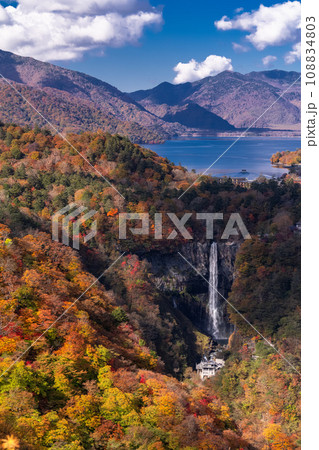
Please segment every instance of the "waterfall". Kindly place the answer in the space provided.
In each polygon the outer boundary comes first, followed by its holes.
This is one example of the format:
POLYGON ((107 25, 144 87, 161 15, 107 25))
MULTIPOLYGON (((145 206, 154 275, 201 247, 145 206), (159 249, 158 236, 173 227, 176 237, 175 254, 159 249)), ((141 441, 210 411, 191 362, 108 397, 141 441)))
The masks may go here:
POLYGON ((220 295, 218 293, 218 250, 217 243, 213 242, 210 249, 209 268, 209 304, 208 302, 209 310, 209 331, 215 339, 227 339, 227 334, 225 329, 224 308, 224 303, 221 298, 219 300, 220 295))

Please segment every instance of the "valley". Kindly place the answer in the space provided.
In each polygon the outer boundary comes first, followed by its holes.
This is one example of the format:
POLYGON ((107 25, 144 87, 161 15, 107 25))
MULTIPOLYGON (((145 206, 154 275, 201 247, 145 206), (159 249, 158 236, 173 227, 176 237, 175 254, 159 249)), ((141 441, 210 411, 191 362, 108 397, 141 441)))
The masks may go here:
MULTIPOLYGON (((133 448, 216 448, 251 449, 282 444, 289 450, 299 447, 300 295, 300 235, 293 227, 300 219, 300 185, 288 179, 258 179, 245 186, 236 185, 230 177, 222 179, 206 176, 180 196, 194 180, 194 174, 124 137, 100 131, 67 134, 67 141, 45 128, 1 123, 0 132, 1 314, 1 415, 0 438, 13 434, 24 448, 48 448, 61 445, 82 448, 133 448), (180 233, 174 240, 154 239, 155 228, 147 235, 129 235, 121 241, 118 234, 118 217, 121 212, 150 212, 151 224, 157 211, 174 213, 180 218, 187 210, 195 213, 225 211, 225 221, 233 210, 240 214, 252 238, 244 241, 240 236, 233 236, 225 243, 221 238, 226 224, 216 221, 213 238, 207 241, 205 225, 192 216, 186 226, 194 239, 189 243, 180 233), (51 239, 51 217, 60 209, 73 202, 96 212, 97 233, 88 243, 82 242, 90 227, 90 219, 80 226, 81 243, 79 252, 51 239), (195 372, 196 364, 211 351, 212 341, 230 337, 221 355, 226 365, 213 377, 203 382, 195 372), (206 278, 247 320, 216 296, 206 278), (119 191, 114 190, 99 174, 107 178, 119 191)), ((163 236, 172 232, 171 220, 163 213, 163 236)))

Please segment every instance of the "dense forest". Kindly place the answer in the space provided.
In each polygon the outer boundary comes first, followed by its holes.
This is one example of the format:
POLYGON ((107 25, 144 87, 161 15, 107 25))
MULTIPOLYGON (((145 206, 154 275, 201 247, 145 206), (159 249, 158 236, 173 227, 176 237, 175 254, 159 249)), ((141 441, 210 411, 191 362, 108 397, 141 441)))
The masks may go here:
MULTIPOLYGON (((300 219, 300 185, 288 177, 280 180, 258 179, 245 187, 236 185, 228 178, 218 180, 206 175, 178 199, 197 176, 123 137, 99 131, 68 134, 67 140, 46 130, 1 123, 0 129, 0 259, 1 307, 0 364, 0 437, 6 446, 11 438, 13 448, 32 449, 103 449, 299 449, 300 291, 300 235, 295 226, 300 219), (193 371, 196 359, 201 357, 206 336, 199 332, 191 321, 171 305, 170 297, 156 288, 147 255, 154 251, 166 255, 177 251, 186 240, 180 235, 174 240, 155 240, 152 220, 156 212, 173 212, 179 217, 185 212, 207 212, 224 212, 225 222, 233 211, 240 213, 253 239, 241 242, 236 258, 236 274, 229 300, 268 341, 263 340, 230 306, 228 311, 235 330, 224 353, 225 367, 212 379, 202 382, 193 371), (96 211, 97 235, 77 251, 51 239, 51 218, 57 211, 72 202, 96 211), (121 241, 118 236, 118 212, 149 212, 151 217, 151 236, 135 235, 121 241), (96 282, 96 278, 124 252, 124 256, 96 282)), ((186 226, 196 240, 203 242, 205 234, 204 224, 191 217, 186 226)), ((172 230, 172 223, 165 217, 162 235, 167 236, 172 230)), ((215 239, 219 242, 225 223, 215 224, 215 239)), ((82 238, 91 224, 86 221, 80 230, 82 238)))

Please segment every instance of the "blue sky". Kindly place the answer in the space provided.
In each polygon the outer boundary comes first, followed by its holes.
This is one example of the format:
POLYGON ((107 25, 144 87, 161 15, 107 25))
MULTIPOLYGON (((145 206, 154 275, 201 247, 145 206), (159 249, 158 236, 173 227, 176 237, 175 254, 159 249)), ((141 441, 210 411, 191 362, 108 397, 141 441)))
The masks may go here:
POLYGON ((70 3, 68 11, 63 11, 59 0, 41 0, 22 0, 17 3, 1 2, 0 17, 0 48, 27 56, 32 56, 42 60, 48 60, 64 67, 84 72, 106 81, 124 91, 150 88, 164 81, 177 82, 190 81, 229 68, 242 73, 273 68, 300 71, 299 49, 300 31, 298 27, 298 2, 284 2, 262 1, 264 7, 278 7, 260 11, 260 1, 237 2, 233 1, 187 0, 148 1, 140 0, 86 0, 84 9, 82 0, 64 0, 63 5, 70 3), (112 26, 106 34, 105 14, 113 13, 112 26), (17 31, 16 27, 21 27, 21 39, 16 39, 17 31), (263 24, 264 18, 273 15, 268 24, 263 24), (32 43, 27 37, 30 32, 35 39, 32 43), (172 70, 178 63, 182 63, 177 71, 172 70), (5 38, 1 36, 1 27, 6 33, 5 38), (112 32, 123 36, 120 41, 112 32), (139 11, 144 13, 136 18, 139 11), (64 40, 62 46, 58 39, 64 40), (202 64, 211 55, 215 55, 202 64), (100 5, 97 10, 96 3, 100 5), (51 26, 52 32, 48 34, 51 26))

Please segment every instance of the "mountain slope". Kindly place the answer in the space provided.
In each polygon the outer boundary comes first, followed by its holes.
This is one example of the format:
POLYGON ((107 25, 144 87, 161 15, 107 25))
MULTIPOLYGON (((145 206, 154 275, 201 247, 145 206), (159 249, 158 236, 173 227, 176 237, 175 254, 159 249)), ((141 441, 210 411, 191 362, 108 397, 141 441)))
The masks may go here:
MULTIPOLYGON (((1 272, 2 297, 0 305, 2 323, 6 324, 0 336, 0 369, 2 376, 0 406, 0 437, 4 442, 9 434, 16 445, 2 448, 42 449, 51 448, 87 449, 126 448, 146 448, 150 449, 179 448, 241 448, 248 450, 249 445, 237 432, 236 424, 229 416, 229 409, 206 388, 190 387, 162 373, 161 363, 157 355, 146 346, 135 323, 131 323, 122 308, 116 306, 114 293, 105 289, 83 266, 78 255, 69 248, 53 241, 47 233, 34 232, 21 238, 9 238, 10 229, 0 223, 0 242, 1 258, 5 267, 1 272), (203 428, 208 421, 211 426, 203 428), (167 444, 173 441, 174 447, 167 444)), ((132 258, 126 258, 124 262, 129 265, 132 258)))
MULTIPOLYGON (((213 133, 229 131, 244 127, 280 129, 298 129, 300 121, 300 81, 289 87, 300 75, 295 72, 275 71, 253 72, 245 75, 228 71, 195 82, 176 85, 165 82, 152 89, 134 92, 130 94, 124 93, 111 85, 88 75, 0 50, 0 73, 47 119, 61 131, 101 130, 128 136, 134 142, 146 143, 161 142, 174 136, 204 132, 213 133)), ((43 127, 46 123, 4 79, 0 78, 0 120, 26 125, 37 123, 43 127)))
MULTIPOLYGON (((0 73, 12 83, 19 91, 23 88, 23 93, 30 102, 49 120, 57 126, 73 130, 87 129, 96 130, 100 128, 115 133, 126 129, 128 136, 137 141, 151 142, 165 139, 183 129, 182 125, 166 123, 147 111, 128 96, 109 84, 82 73, 66 69, 30 58, 21 57, 8 52, 0 51, 0 73), (65 116, 62 121, 60 115, 65 116)), ((0 87, 1 102, 3 106, 0 119, 5 120, 16 121, 21 124, 34 123, 34 113, 19 97, 7 84, 4 80, 1 80, 0 87), (10 106, 8 103, 12 104, 9 118, 6 112, 10 106)))
POLYGON ((157 104, 165 104, 173 106, 182 102, 186 98, 192 94, 195 90, 192 83, 185 83, 177 85, 172 84, 167 82, 163 82, 157 86, 152 89, 146 90, 141 90, 134 92, 129 95, 138 102, 142 103, 142 100, 148 99, 148 101, 157 104))
POLYGON ((173 110, 173 107, 163 118, 164 120, 170 122, 178 122, 185 126, 197 128, 207 130, 228 131, 235 130, 235 127, 231 125, 225 120, 213 113, 195 103, 187 103, 187 104, 177 109, 173 110))
POLYGON ((167 114, 168 106, 172 106, 172 99, 180 106, 192 102, 221 117, 236 127, 248 127, 258 118, 254 127, 264 127, 277 128, 281 126, 296 125, 300 123, 300 110, 298 106, 300 99, 300 81, 296 82, 282 98, 278 99, 290 85, 294 81, 300 76, 295 72, 273 71, 255 72, 245 75, 235 72, 225 71, 213 77, 209 77, 195 82, 176 85, 163 83, 151 90, 134 92, 130 94, 133 99, 137 101, 148 110, 162 117, 167 114), (264 112, 272 105, 269 111, 264 112))
POLYGON ((300 80, 296 81, 301 74, 293 71, 288 72, 280 70, 269 70, 271 71, 257 72, 252 72, 246 75, 252 78, 261 80, 266 82, 275 87, 288 92, 285 92, 284 97, 300 109, 301 101, 301 89, 300 80), (294 83, 293 87, 291 85, 294 83))
MULTIPOLYGON (((63 95, 53 95, 43 90, 19 84, 12 83, 21 94, 45 117, 60 131, 78 131, 88 129, 94 131, 99 129, 106 130, 111 133, 116 133, 129 136, 135 142, 160 142, 169 135, 161 131, 157 132, 147 128, 135 122, 126 122, 118 120, 115 115, 106 112, 101 108, 96 107, 93 102, 82 100, 78 100, 71 95, 67 93, 63 95)), ((13 121, 18 124, 32 125, 37 123, 40 126, 47 126, 46 121, 9 86, 5 82, 0 80, 0 102, 1 106, 0 115, 0 119, 5 122, 13 121)))

